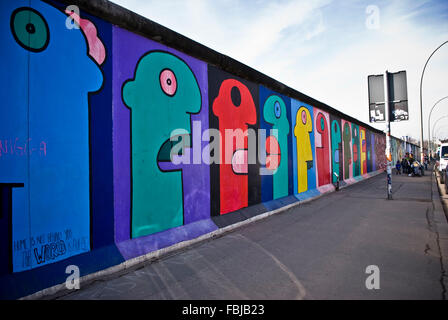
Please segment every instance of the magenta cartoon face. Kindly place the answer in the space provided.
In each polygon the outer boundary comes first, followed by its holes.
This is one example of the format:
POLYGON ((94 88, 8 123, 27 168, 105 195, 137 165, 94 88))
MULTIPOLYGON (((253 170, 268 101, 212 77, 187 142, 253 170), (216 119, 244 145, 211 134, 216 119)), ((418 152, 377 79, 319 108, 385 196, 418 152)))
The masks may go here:
POLYGON ((103 77, 100 67, 106 57, 106 51, 93 23, 77 15, 68 20, 78 28, 68 28, 66 24, 69 14, 42 1, 32 0, 2 0, 0 4, 1 72, 0 78, 2 107, 0 111, 0 140, 27 145, 19 151, 4 153, 0 159, 0 183, 22 183, 24 187, 13 190, 12 205, 12 243, 27 243, 26 248, 15 246, 13 252, 13 271, 21 271, 40 265, 57 261, 89 250, 90 214, 89 111, 89 95, 102 87, 103 77), (51 237, 37 245, 32 239, 49 234, 55 235, 65 231, 71 236, 60 242, 51 237), (35 143, 45 144, 45 152, 35 152, 35 143), (59 248, 51 254, 45 254, 46 248, 59 248), (75 248, 73 242, 82 244, 75 248))

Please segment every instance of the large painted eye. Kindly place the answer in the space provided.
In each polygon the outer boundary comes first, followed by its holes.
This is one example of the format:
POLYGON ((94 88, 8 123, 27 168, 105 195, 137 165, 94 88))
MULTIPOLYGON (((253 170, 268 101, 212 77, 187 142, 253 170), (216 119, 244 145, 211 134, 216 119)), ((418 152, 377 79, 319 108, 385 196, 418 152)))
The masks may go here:
POLYGON ((281 107, 279 102, 277 100, 274 105, 274 111, 276 118, 280 118, 281 116, 281 107))
POLYGON ((301 114, 302 122, 304 125, 307 123, 307 116, 305 111, 303 110, 301 114))
POLYGON ((48 45, 50 37, 48 24, 42 15, 37 11, 28 7, 23 7, 15 10, 11 17, 10 25, 12 33, 17 43, 25 49, 34 52, 40 52, 46 49, 48 45))
POLYGON ((238 87, 234 86, 231 90, 231 98, 232 102, 235 107, 239 107, 241 104, 241 100, 242 100, 240 91, 238 87))
POLYGON ((164 69, 160 74, 160 83, 162 91, 169 96, 174 96, 177 90, 177 80, 175 75, 173 71, 169 69, 164 69))

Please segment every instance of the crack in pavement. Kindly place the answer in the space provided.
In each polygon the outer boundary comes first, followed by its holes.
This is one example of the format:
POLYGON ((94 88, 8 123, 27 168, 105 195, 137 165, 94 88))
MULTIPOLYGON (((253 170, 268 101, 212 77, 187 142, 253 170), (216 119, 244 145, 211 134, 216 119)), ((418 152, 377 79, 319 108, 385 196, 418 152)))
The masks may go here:
POLYGON ((241 234, 237 234, 236 236, 241 238, 246 241, 250 243, 267 255, 279 266, 281 270, 283 270, 293 283, 294 283, 298 290, 298 294, 296 298, 298 300, 303 300, 307 294, 307 292, 305 288, 292 271, 287 267, 270 252, 259 244, 253 241, 241 234))
MULTIPOLYGON (((438 250, 440 266, 441 272, 439 281, 441 285, 442 289, 442 300, 446 300, 446 291, 447 293, 446 287, 444 281, 445 276, 446 278, 446 272, 443 261, 443 257, 441 248, 440 243, 440 238, 436 223, 432 223, 434 218, 434 202, 431 209, 431 207, 427 208, 426 213, 426 218, 428 226, 428 230, 433 233, 435 234, 436 238, 437 250, 438 250)), ((426 251, 425 249, 425 253, 426 255, 426 251)))

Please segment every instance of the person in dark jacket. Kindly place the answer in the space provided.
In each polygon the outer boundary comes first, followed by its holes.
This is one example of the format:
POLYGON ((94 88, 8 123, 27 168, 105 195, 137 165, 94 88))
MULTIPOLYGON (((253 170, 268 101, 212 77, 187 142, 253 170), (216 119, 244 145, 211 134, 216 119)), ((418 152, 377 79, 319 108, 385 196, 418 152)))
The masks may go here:
POLYGON ((401 164, 401 165, 403 169, 403 173, 407 174, 409 170, 408 169, 408 162, 406 158, 403 158, 401 164))
POLYGON ((397 161, 396 166, 396 174, 398 175, 400 174, 401 176, 401 163, 398 159, 397 161))

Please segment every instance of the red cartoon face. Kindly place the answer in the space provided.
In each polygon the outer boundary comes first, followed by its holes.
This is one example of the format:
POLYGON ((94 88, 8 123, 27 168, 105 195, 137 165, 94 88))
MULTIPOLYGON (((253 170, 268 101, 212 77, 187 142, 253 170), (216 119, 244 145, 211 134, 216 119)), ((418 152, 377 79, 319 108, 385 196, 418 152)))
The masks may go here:
POLYGON ((319 141, 316 141, 316 147, 321 148, 327 149, 329 146, 329 137, 327 121, 322 113, 320 113, 317 115, 315 127, 316 128, 318 133, 318 137, 317 137, 319 141))
POLYGON ((318 182, 319 186, 325 185, 330 183, 331 174, 330 171, 330 160, 329 151, 330 153, 329 130, 327 120, 323 113, 319 112, 316 117, 315 123, 316 133, 315 138, 317 165, 318 178, 318 182))
POLYGON ((226 79, 221 85, 218 96, 213 103, 213 113, 219 118, 220 128, 236 129, 238 128, 246 130, 248 124, 249 126, 257 123, 257 117, 256 108, 251 94, 248 88, 240 82, 234 79, 226 79))
POLYGON ((220 173, 220 214, 231 212, 248 206, 248 173, 249 169, 248 162, 248 125, 256 124, 257 120, 257 113, 255 104, 252 95, 247 87, 240 82, 234 79, 227 79, 221 84, 218 96, 213 102, 212 111, 218 117, 219 129, 221 135, 220 152, 221 156, 220 173))
POLYGON ((249 90, 245 85, 238 81, 233 79, 226 79, 221 85, 218 96, 213 103, 213 111, 219 120, 219 129, 222 136, 221 155, 226 164, 231 164, 234 172, 238 174, 248 174, 248 166, 247 133, 248 125, 256 124, 257 120, 256 108, 251 94, 249 90), (234 130, 233 134, 230 132, 234 130))

